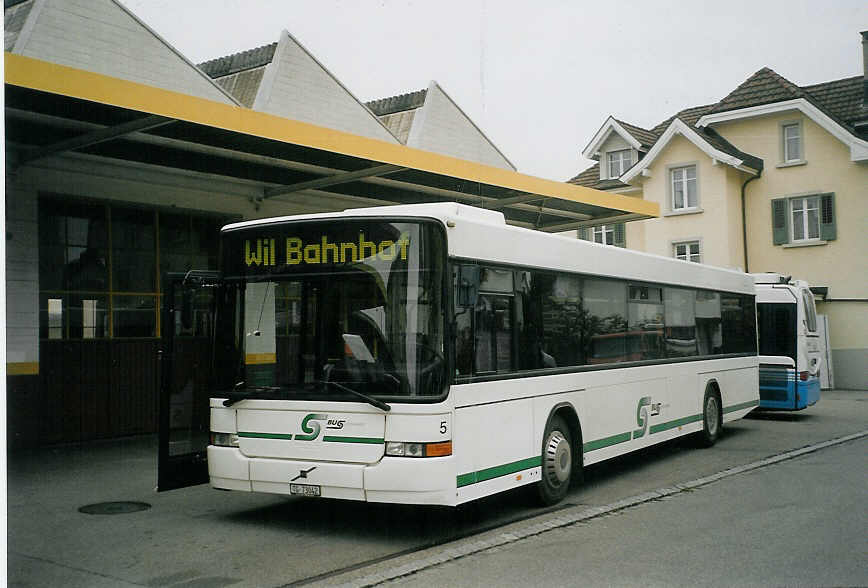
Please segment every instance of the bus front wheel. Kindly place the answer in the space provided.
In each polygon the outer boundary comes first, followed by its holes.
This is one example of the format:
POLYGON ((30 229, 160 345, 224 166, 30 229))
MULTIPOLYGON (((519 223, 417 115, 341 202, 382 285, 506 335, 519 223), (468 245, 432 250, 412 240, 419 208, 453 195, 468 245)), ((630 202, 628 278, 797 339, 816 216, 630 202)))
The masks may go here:
POLYGON ((541 458, 541 480, 537 485, 538 498, 543 505, 552 505, 562 500, 568 492, 573 471, 573 447, 570 431, 563 419, 557 415, 550 420, 543 437, 543 444, 541 458))
POLYGON ((699 436, 700 444, 704 447, 710 447, 715 444, 720 435, 722 427, 722 406, 720 396, 717 390, 713 386, 706 389, 703 404, 703 428, 699 436))

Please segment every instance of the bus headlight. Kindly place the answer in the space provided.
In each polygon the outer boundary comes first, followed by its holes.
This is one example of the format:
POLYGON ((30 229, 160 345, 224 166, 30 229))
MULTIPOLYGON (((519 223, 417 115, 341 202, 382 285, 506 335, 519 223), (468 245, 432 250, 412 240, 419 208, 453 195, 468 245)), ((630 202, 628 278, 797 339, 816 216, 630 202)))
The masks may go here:
POLYGON ((210 437, 210 444, 215 446, 238 447, 239 445, 239 438, 237 434, 233 433, 211 432, 210 437))
POLYGON ((414 457, 439 457, 452 455, 452 441, 429 443, 407 442, 386 442, 386 455, 391 456, 414 457))

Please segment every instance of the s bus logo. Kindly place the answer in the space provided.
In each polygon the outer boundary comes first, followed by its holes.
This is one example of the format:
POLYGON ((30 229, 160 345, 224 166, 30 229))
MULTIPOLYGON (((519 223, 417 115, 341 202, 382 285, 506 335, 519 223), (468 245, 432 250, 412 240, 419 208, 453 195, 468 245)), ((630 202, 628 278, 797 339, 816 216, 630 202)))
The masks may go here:
POLYGON ((303 418, 301 425, 301 429, 306 434, 296 434, 294 438, 297 440, 308 441, 316 439, 319 435, 321 431, 321 424, 317 421, 329 419, 327 414, 310 413, 303 418))
POLYGON ((633 439, 641 438, 647 433, 649 422, 648 408, 651 403, 651 397, 643 397, 638 401, 636 417, 637 424, 640 428, 633 431, 632 436, 633 439))

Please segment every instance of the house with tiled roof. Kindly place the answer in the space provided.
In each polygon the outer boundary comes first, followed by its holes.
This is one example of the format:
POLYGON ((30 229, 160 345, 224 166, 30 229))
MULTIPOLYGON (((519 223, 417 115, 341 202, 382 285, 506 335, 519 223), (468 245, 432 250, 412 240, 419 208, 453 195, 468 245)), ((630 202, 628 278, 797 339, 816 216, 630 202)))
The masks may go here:
POLYGON ((633 223, 579 226, 580 238, 678 258, 753 272, 773 271, 807 280, 818 295, 818 311, 828 316, 832 365, 826 367, 836 387, 868 389, 868 234, 868 32, 861 33, 866 71, 860 76, 800 86, 767 67, 759 70, 716 103, 686 108, 654 126, 647 127, 609 116, 581 153, 595 163, 568 181, 578 184, 660 203, 661 217, 633 223))

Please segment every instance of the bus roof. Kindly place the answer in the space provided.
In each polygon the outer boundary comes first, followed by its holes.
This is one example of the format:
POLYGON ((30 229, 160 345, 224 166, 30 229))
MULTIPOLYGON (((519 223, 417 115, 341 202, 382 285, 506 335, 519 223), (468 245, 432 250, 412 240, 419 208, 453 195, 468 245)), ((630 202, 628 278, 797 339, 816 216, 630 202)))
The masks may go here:
POLYGON ((447 227, 449 254, 454 257, 491 263, 513 265, 680 286, 754 294, 754 277, 739 271, 679 260, 662 256, 579 240, 573 236, 550 234, 507 224, 502 213, 457 203, 432 203, 351 209, 340 212, 287 216, 240 222, 228 225, 222 230, 229 231, 303 220, 370 217, 410 217, 435 219, 447 227))

